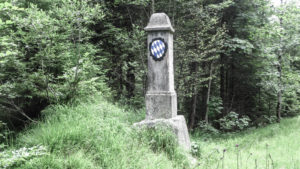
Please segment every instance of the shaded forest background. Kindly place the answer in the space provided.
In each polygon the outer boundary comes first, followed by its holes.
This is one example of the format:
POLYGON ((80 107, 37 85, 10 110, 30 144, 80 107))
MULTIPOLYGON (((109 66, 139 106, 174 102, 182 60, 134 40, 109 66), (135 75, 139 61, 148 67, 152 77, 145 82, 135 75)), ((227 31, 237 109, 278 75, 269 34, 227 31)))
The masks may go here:
POLYGON ((174 38, 175 80, 176 90, 178 97, 178 113, 186 116, 190 129, 197 129, 229 131, 240 130, 253 125, 259 126, 277 121, 280 122, 281 117, 294 116, 299 114, 300 104, 299 91, 300 49, 299 43, 300 27, 300 10, 293 1, 286 2, 281 0, 281 7, 275 7, 267 0, 110 0, 85 0, 0 0, 0 120, 15 128, 38 117, 43 109, 52 104, 60 104, 74 102, 78 98, 83 98, 95 93, 100 92, 112 100, 137 109, 144 108, 144 96, 147 89, 147 78, 146 35, 144 29, 152 12, 165 12, 170 18, 175 31, 174 38))

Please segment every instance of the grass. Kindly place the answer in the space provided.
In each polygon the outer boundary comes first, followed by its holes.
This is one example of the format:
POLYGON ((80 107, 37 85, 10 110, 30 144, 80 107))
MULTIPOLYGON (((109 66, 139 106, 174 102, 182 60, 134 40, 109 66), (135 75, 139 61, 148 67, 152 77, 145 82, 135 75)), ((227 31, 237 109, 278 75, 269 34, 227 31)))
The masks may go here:
POLYGON ((200 147, 198 155, 200 163, 199 168, 206 169, 216 168, 225 169, 268 169, 296 169, 300 168, 300 117, 283 119, 280 124, 273 124, 263 128, 254 129, 250 129, 246 131, 234 134, 230 134, 214 136, 193 134, 192 140, 200 147))
MULTIPOLYGON (((162 145, 169 145, 172 136, 169 132, 162 131, 152 132, 154 131, 138 130, 133 128, 132 123, 143 119, 143 112, 126 111, 108 102, 101 97, 97 97, 87 102, 76 105, 61 105, 47 108, 43 113, 44 117, 42 121, 29 127, 26 131, 19 134, 14 144, 9 146, 4 153, 2 151, 2 157, 6 157, 11 164, 6 168, 31 169, 39 169, 43 168, 60 169, 99 169, 103 168, 108 169, 159 169, 188 168, 188 163, 184 154, 176 144, 172 144, 163 148, 158 148, 162 145), (46 147, 47 151, 41 153, 47 155, 37 155, 22 149, 22 147, 33 147, 40 145, 46 147), (9 154, 12 150, 17 150, 22 155, 9 154), (7 156, 11 157, 9 160, 7 156)), ((2 165, 0 157, 0 168, 4 166, 5 160, 2 159, 2 165)))
MULTIPOLYGON (((7 147, 0 149, 0 168, 29 169, 101 169, 177 169, 191 168, 185 152, 178 147, 173 135, 165 129, 139 130, 132 127, 133 123, 144 119, 144 110, 138 111, 123 109, 107 101, 100 96, 77 104, 69 105, 59 105, 47 108, 43 113, 43 119, 39 122, 28 127, 25 131, 20 133, 14 141, 7 147)), ((199 164, 196 168, 203 169, 300 169, 300 116, 295 118, 283 119, 280 124, 273 124, 263 128, 251 129, 238 133, 211 135, 200 134, 196 132, 191 136, 192 142, 200 148, 196 152, 199 164)))

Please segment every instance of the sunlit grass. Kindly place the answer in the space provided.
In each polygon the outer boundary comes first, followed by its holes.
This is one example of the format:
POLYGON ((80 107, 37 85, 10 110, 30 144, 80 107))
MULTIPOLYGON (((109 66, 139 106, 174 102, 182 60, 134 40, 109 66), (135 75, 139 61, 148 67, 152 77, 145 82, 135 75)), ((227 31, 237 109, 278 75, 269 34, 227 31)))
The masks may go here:
POLYGON ((291 118, 282 120, 280 124, 273 124, 263 128, 255 129, 251 129, 240 133, 214 136, 197 136, 196 133, 192 140, 200 146, 200 155, 199 159, 200 163, 199 168, 216 168, 233 169, 237 168, 242 169, 248 168, 255 169, 271 169, 275 168, 282 169, 296 169, 300 168, 300 117, 291 118))

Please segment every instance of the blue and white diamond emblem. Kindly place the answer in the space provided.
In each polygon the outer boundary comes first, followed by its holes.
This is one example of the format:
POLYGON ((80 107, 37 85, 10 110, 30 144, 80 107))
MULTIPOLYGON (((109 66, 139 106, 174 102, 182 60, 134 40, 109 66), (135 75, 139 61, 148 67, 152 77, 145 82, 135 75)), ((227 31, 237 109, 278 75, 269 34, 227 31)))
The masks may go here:
POLYGON ((166 53, 167 49, 167 43, 163 41, 165 40, 161 38, 155 38, 157 39, 153 39, 153 40, 150 44, 149 48, 150 52, 150 54, 155 61, 159 61, 162 60, 166 53))

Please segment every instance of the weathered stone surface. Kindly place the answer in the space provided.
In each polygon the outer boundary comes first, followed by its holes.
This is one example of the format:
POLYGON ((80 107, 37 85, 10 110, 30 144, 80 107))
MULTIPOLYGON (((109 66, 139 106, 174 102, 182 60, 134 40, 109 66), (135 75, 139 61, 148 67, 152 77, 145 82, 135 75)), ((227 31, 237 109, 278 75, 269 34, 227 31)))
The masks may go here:
POLYGON ((177 97, 175 92, 166 92, 160 91, 162 92, 148 92, 146 95, 146 119, 149 120, 157 119, 162 118, 167 118, 165 119, 176 117, 177 115, 177 97))
POLYGON ((171 24, 169 17, 164 13, 155 13, 151 15, 150 20, 150 21, 145 29, 147 31, 160 31, 165 30, 169 31, 174 32, 174 30, 171 24))
POLYGON ((135 123, 134 126, 140 128, 147 127, 149 128, 157 126, 165 126, 171 128, 174 133, 177 137, 178 142, 181 146, 187 150, 190 150, 191 145, 189 137, 189 135, 186 123, 184 116, 180 115, 169 119, 161 119, 147 120, 147 119, 138 123, 135 123))
POLYGON ((146 119, 139 123, 133 125, 140 127, 144 126, 149 127, 153 127, 159 125, 164 125, 170 127, 174 133, 177 137, 178 143, 186 149, 190 151, 190 141, 185 119, 184 120, 184 116, 177 116, 177 98, 176 93, 174 89, 174 79, 173 56, 173 36, 174 30, 169 19, 167 15, 163 13, 156 13, 151 16, 149 23, 145 29, 148 33, 148 86, 146 96, 146 119))
POLYGON ((173 29, 170 23, 170 21, 167 15, 163 13, 158 13, 151 16, 148 26, 144 29, 148 30, 148 44, 151 43, 153 39, 158 38, 163 38, 167 45, 167 50, 163 60, 159 61, 154 60, 150 54, 150 46, 148 45, 148 85, 146 96, 146 111, 147 119, 166 118, 171 118, 177 116, 177 100, 176 93, 174 89, 174 79, 173 56, 173 35, 170 31, 164 31, 168 29, 163 29, 167 26, 173 29), (152 27, 156 27, 155 31, 153 31, 152 27), (162 24, 164 28, 159 25, 162 24))
MULTIPOLYGON (((162 91, 174 91, 174 77, 173 56, 173 34, 172 34, 168 32, 149 32, 148 35, 148 44, 149 44, 150 44, 152 40, 158 37, 163 38, 168 45, 168 48, 165 55, 165 57, 160 61, 156 61, 150 56, 150 52, 148 54, 148 90, 149 92, 162 91)), ((149 46, 150 45, 148 45, 148 51, 149 51, 149 46)))

